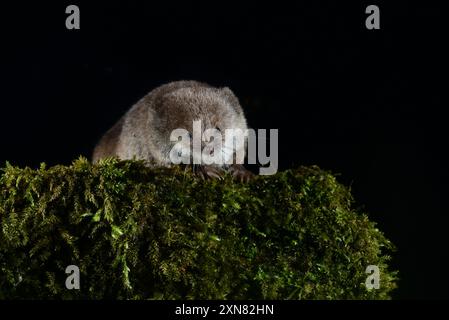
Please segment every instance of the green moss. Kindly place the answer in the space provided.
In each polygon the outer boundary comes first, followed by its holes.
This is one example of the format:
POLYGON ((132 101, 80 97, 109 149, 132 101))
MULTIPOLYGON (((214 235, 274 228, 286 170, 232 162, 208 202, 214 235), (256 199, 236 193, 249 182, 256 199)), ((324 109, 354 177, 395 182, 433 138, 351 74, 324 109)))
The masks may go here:
POLYGON ((395 286, 396 272, 389 271, 387 265, 392 245, 366 216, 352 208, 353 202, 349 190, 337 182, 333 175, 316 167, 303 167, 256 179, 247 184, 236 183, 227 175, 224 180, 203 181, 178 168, 152 170, 135 161, 106 160, 96 166, 81 158, 69 166, 42 167, 37 170, 7 166, 2 171, 0 180, 0 298, 131 299, 386 299, 395 286), (67 290, 65 268, 73 263, 81 269, 81 290, 67 290), (366 266, 378 265, 381 271, 381 289, 366 290, 366 266))

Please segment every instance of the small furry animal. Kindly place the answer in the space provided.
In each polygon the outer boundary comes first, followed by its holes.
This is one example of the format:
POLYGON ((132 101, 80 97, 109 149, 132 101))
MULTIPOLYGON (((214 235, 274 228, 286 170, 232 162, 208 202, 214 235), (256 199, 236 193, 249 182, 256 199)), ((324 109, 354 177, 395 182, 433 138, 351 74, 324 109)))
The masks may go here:
MULTIPOLYGON (((157 167, 157 166, 170 167, 173 163, 170 159, 170 153, 175 143, 169 139, 173 129, 185 128, 190 134, 190 140, 181 148, 190 148, 194 120, 201 120, 203 132, 210 127, 223 132, 223 146, 225 146, 225 129, 236 129, 247 130, 247 123, 242 108, 237 98, 229 88, 216 88, 206 84, 195 81, 176 81, 161 86, 153 90, 136 103, 112 128, 107 131, 96 146, 93 153, 93 162, 106 157, 116 157, 120 159, 132 159, 145 160, 148 166, 157 167)), ((207 165, 201 162, 197 165, 193 165, 194 172, 203 178, 220 178, 225 171, 229 171, 235 178, 241 181, 248 181, 254 175, 240 164, 207 165)), ((226 146, 217 151, 221 152, 224 158, 235 157, 235 152, 230 153, 226 146)), ((201 141, 201 151, 210 146, 211 141, 201 141)), ((191 154, 191 159, 198 159, 202 156, 194 150, 191 154)), ((240 150, 244 154, 245 144, 239 146, 240 150)))

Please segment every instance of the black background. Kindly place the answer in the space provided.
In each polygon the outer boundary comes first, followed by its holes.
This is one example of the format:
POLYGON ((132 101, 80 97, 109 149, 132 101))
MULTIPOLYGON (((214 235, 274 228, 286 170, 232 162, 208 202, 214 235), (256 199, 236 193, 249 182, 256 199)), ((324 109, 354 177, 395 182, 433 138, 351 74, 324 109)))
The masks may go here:
POLYGON ((351 187, 357 201, 398 248, 392 265, 400 271, 399 289, 394 294, 395 298, 449 298, 448 229, 447 193, 448 167, 442 155, 448 146, 443 100, 448 94, 448 79, 444 67, 448 34, 443 31, 447 22, 447 8, 396 1, 392 4, 376 3, 309 2, 296 4, 260 3, 231 5, 225 2, 160 4, 148 1, 68 2, 56 3, 33 3, 2 4, 0 22, 0 95, 0 162, 2 167, 6 160, 15 165, 37 167, 40 162, 68 164, 80 155, 89 156, 97 140, 131 105, 154 87, 173 80, 193 79, 219 86, 229 86, 240 99, 251 128, 279 128, 280 169, 313 164, 340 174, 339 181, 351 187), (81 11, 81 30, 65 29, 65 7, 70 4, 78 4, 81 11), (365 7, 374 3, 380 6, 381 30, 365 29, 365 7))

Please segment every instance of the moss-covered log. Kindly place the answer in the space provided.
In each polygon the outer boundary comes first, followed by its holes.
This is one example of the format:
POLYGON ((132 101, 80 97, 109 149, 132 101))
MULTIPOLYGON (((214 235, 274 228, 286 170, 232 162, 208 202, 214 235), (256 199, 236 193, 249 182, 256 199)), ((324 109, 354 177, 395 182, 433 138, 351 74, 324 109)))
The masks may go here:
POLYGON ((7 164, 0 174, 0 298, 131 299, 383 299, 388 297, 395 284, 396 273, 389 270, 387 265, 392 245, 364 214, 355 210, 349 190, 337 182, 333 175, 316 167, 303 167, 264 177, 258 177, 246 184, 234 182, 228 175, 222 180, 203 181, 178 168, 153 170, 136 161, 106 160, 95 166, 84 159, 79 159, 70 166, 55 166, 47 169, 43 164, 40 169, 18 168, 7 164), (381 272, 380 288, 368 290, 365 285, 367 265, 378 265, 381 272), (65 285, 68 265, 76 265, 80 268, 81 289, 68 290, 65 285))

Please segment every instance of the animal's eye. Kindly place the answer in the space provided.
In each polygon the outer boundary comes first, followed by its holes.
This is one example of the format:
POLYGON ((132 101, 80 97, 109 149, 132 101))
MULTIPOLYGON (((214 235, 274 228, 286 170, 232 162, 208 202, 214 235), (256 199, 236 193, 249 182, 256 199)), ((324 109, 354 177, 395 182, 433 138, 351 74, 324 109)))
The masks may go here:
POLYGON ((188 133, 188 136, 191 140, 192 136, 192 135, 189 131, 188 133))
POLYGON ((215 129, 221 132, 220 128, 216 127, 215 128, 215 129))

